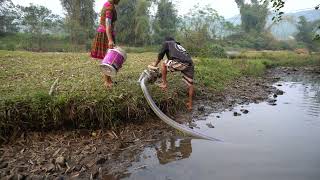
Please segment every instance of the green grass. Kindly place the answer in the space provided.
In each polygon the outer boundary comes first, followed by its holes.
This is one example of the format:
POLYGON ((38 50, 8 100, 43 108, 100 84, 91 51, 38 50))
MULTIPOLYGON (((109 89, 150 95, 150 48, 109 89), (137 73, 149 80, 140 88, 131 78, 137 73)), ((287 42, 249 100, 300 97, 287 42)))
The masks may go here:
MULTIPOLYGON (((0 92, 0 129, 3 136, 10 133, 13 129, 18 130, 45 130, 62 128, 111 128, 121 123, 129 121, 140 121, 146 119, 151 113, 140 88, 137 82, 140 74, 145 68, 149 64, 154 61, 157 56, 153 53, 133 54, 129 54, 127 61, 115 79, 118 83, 111 91, 104 88, 98 61, 90 59, 87 54, 65 53, 41 53, 19 52, 0 51, 0 81, 1 85, 0 92), (53 96, 48 95, 51 86, 58 77, 59 82, 53 96)), ((173 113, 178 110, 184 110, 185 93, 181 97, 177 91, 184 87, 180 83, 179 73, 174 76, 170 78, 171 86, 169 92, 165 95, 157 88, 153 86, 151 88, 156 101, 163 109, 169 113, 173 113)))
MULTIPOLYGON (((114 80, 118 82, 112 90, 106 90, 103 83, 98 61, 90 59, 87 53, 36 53, 17 51, 0 51, 0 137, 6 137, 16 131, 22 132, 30 130, 41 131, 60 129, 89 128, 112 128, 122 123, 142 121, 153 115, 143 96, 142 92, 136 81, 145 67, 157 58, 157 53, 129 53, 127 61, 117 76, 114 80), (51 86, 58 77, 60 79, 52 97, 48 94, 51 86)), ((259 76, 263 74, 267 68, 276 66, 289 65, 299 66, 306 65, 320 65, 319 56, 299 56, 288 52, 274 53, 259 53, 255 52, 255 56, 249 53, 239 59, 195 59, 196 71, 195 80, 196 89, 207 92, 222 91, 226 85, 236 78, 244 75, 259 76)), ((184 103, 186 99, 186 87, 181 81, 181 75, 177 73, 169 74, 169 90, 166 94, 153 84, 150 88, 154 99, 165 113, 173 114, 177 111, 185 111, 184 103)))

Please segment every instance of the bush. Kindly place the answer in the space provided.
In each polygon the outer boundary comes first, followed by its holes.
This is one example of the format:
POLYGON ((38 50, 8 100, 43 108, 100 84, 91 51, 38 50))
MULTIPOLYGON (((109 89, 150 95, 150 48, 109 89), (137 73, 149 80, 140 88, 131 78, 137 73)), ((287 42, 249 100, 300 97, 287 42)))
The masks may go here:
POLYGON ((198 56, 205 57, 226 57, 226 53, 224 49, 220 46, 215 44, 209 44, 209 43, 205 45, 204 48, 200 49, 199 48, 199 52, 198 56))
POLYGON ((226 38, 227 46, 235 47, 248 48, 258 50, 292 50, 296 47, 296 43, 292 41, 280 41, 274 38, 272 34, 269 33, 259 34, 253 32, 251 33, 247 33, 241 32, 243 33, 234 34, 226 38))
POLYGON ((213 40, 209 37, 204 34, 200 32, 196 32, 192 31, 186 36, 183 36, 178 38, 181 43, 183 47, 185 47, 190 54, 191 56, 206 57, 204 58, 215 57, 226 57, 226 55, 225 51, 221 46, 216 43, 216 40, 213 40))

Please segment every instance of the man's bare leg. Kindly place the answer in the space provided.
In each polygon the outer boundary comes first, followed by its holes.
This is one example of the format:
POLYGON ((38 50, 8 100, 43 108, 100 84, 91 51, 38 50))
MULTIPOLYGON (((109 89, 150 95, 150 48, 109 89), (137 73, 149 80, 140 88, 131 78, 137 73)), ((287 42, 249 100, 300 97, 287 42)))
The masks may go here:
POLYGON ((193 85, 189 85, 188 87, 188 91, 189 95, 187 104, 186 105, 188 110, 191 111, 192 109, 193 100, 194 92, 194 86, 193 85))
POLYGON ((163 90, 167 90, 168 85, 167 84, 167 67, 165 63, 163 63, 162 66, 162 84, 161 82, 160 86, 163 90))

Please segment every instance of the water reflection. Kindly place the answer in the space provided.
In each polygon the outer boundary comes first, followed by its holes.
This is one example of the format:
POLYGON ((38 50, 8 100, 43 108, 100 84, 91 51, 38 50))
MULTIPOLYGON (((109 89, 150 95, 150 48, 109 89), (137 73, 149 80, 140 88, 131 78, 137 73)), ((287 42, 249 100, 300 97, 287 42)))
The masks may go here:
POLYGON ((169 163, 173 161, 181 160, 182 159, 189 158, 192 152, 191 139, 184 139, 178 140, 174 138, 170 138, 169 140, 166 140, 159 143, 155 148, 157 153, 157 157, 159 161, 160 164, 163 165, 169 163))
POLYGON ((297 88, 300 93, 301 91, 302 97, 303 95, 303 100, 298 106, 307 111, 307 114, 313 117, 320 117, 320 74, 304 75, 306 74, 296 74, 298 75, 293 75, 282 78, 284 79, 284 83, 286 82, 290 84, 289 88, 283 90, 287 91, 286 90, 290 91, 290 89, 295 88, 297 88))

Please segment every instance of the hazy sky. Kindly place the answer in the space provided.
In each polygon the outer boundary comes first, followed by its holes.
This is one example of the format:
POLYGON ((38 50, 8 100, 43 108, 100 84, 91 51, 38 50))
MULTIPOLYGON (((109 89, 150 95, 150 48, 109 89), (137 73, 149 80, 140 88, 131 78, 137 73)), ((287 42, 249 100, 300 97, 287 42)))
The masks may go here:
MULTIPOLYGON (((174 0, 177 6, 178 11, 180 15, 187 13, 192 6, 198 3, 203 6, 208 5, 217 10, 219 14, 225 17, 225 18, 229 18, 240 13, 234 0, 174 0)), ((45 6, 51 10, 56 14, 63 15, 63 11, 59 0, 11 0, 16 4, 26 6, 32 3, 37 5, 41 5, 45 6)), ((310 9, 319 4, 319 0, 286 0, 286 5, 284 9, 285 12, 290 12, 300 10, 310 9)), ((106 0, 96 0, 96 4, 95 8, 98 13, 106 0)))

